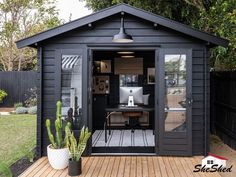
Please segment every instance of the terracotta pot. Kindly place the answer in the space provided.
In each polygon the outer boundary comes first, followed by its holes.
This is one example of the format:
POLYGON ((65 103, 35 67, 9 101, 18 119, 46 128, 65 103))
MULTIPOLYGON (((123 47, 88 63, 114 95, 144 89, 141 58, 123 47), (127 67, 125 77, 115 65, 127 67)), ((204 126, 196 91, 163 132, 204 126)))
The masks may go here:
POLYGON ((81 167, 82 162, 81 157, 79 161, 74 161, 71 159, 69 159, 69 160, 68 175, 71 176, 77 176, 81 174, 82 170, 82 165, 81 167))
POLYGON ((47 153, 49 162, 52 167, 53 168, 57 170, 63 169, 67 167, 69 162, 69 150, 68 148, 56 149, 51 148, 51 145, 48 145, 47 148, 47 153))

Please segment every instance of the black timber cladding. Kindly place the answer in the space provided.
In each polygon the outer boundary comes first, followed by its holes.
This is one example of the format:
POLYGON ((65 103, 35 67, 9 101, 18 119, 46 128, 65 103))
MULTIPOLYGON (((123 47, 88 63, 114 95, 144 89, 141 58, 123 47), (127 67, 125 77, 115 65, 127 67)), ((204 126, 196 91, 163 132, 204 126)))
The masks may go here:
POLYGON ((52 29, 46 31, 27 38, 19 41, 17 41, 17 47, 20 48, 27 46, 31 46, 36 47, 38 42, 45 40, 64 33, 83 26, 100 20, 118 13, 123 12, 134 15, 135 16, 140 18, 162 26, 169 28, 182 33, 186 35, 194 37, 210 43, 214 45, 221 45, 225 47, 229 44, 228 40, 223 39, 195 29, 188 26, 180 23, 161 16, 139 9, 123 3, 110 7, 87 16, 73 21, 52 29))
MULTIPOLYGON (((192 118, 192 147, 193 155, 205 155, 209 148, 208 136, 209 134, 209 82, 209 53, 208 48, 217 45, 228 46, 228 41, 224 39, 199 31, 187 26, 160 16, 130 6, 125 4, 119 4, 119 5, 108 8, 93 14, 41 33, 17 42, 17 46, 21 48, 26 46, 37 47, 39 56, 39 85, 38 116, 37 145, 40 155, 46 155, 46 147, 49 143, 44 123, 46 118, 55 119, 55 103, 58 97, 57 91, 58 84, 56 80, 58 80, 58 71, 57 69, 61 62, 59 57, 57 51, 61 49, 81 49, 85 50, 91 46, 111 46, 121 48, 132 46, 144 47, 146 45, 150 45, 162 48, 181 48, 192 49, 192 91, 193 95, 192 118), (134 43, 125 45, 115 44, 111 42, 113 35, 119 31, 120 25, 120 12, 125 12, 125 26, 127 33, 131 34, 134 39, 134 43), (154 23, 159 24, 155 30, 154 23), (87 25, 92 22, 92 28, 87 25)), ((87 61, 87 57, 85 54, 82 60, 87 61)))
MULTIPOLYGON (((126 29, 130 34, 144 39, 149 36, 144 43, 140 41, 136 41, 131 45, 141 44, 139 45, 153 44, 168 48, 171 47, 192 48, 192 55, 193 59, 192 64, 193 71, 192 76, 192 85, 193 99, 194 99, 192 112, 193 130, 192 134, 193 138, 193 155, 203 155, 205 145, 204 128, 204 56, 205 45, 193 38, 189 38, 172 30, 165 28, 160 28, 159 30, 155 30, 152 23, 142 20, 133 16, 126 16, 126 29), (154 37, 156 40, 149 41, 154 37), (128 24, 132 22, 132 26, 128 24), (164 38, 163 41, 159 39, 164 38)), ((42 43, 42 110, 42 118, 41 122, 42 132, 41 131, 42 154, 46 156, 46 145, 49 143, 46 130, 44 124, 46 118, 54 119, 55 115, 55 95, 56 85, 55 81, 56 75, 56 66, 60 59, 56 57, 56 49, 68 49, 85 48, 89 44, 101 44, 105 43, 109 45, 111 39, 111 35, 115 33, 119 30, 119 16, 112 16, 104 21, 100 21, 94 24, 94 29, 84 28, 80 29, 76 29, 70 32, 48 40, 42 43), (108 38, 104 38, 104 36, 109 36, 108 38)))

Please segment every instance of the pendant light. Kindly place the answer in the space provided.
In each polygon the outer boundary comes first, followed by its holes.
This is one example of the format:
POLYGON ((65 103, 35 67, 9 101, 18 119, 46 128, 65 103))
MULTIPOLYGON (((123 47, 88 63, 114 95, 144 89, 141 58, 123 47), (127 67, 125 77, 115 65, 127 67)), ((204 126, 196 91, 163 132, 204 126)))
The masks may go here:
POLYGON ((122 13, 121 21, 121 25, 119 33, 114 35, 112 41, 112 42, 119 43, 129 43, 133 42, 133 39, 131 35, 126 34, 124 26, 124 14, 122 13))

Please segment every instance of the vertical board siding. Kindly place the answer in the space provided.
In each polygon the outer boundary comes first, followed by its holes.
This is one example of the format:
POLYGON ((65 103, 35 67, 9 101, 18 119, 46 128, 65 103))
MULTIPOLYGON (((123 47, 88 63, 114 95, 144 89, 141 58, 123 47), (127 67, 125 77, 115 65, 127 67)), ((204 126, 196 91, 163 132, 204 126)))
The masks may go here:
POLYGON ((234 71, 230 72, 224 71, 226 72, 211 72, 211 85, 212 83, 211 90, 211 131, 222 139, 224 143, 228 145, 234 149, 236 149, 236 118, 235 120, 236 114, 236 101, 235 103, 236 98, 235 94, 236 84, 236 72, 234 71))
MULTIPOLYGON (((203 42, 188 36, 186 36, 178 32, 160 26, 156 29, 154 29, 153 24, 145 20, 129 15, 127 15, 125 19, 125 27, 127 32, 133 36, 134 40, 133 45, 138 44, 150 44, 159 45, 167 48, 170 47, 176 47, 185 46, 193 49, 192 58, 193 56, 193 78, 192 82, 193 86, 192 88, 194 101, 192 115, 193 113, 193 154, 196 155, 203 154, 204 140, 203 126, 204 118, 204 51, 202 48, 206 47, 201 43, 203 42)), ((112 16, 103 20, 92 23, 93 29, 86 26, 79 28, 45 41, 41 44, 44 48, 43 55, 43 101, 42 99, 43 116, 42 120, 45 121, 44 118, 47 117, 53 118, 55 107, 53 97, 55 100, 55 80, 56 76, 55 71, 57 60, 55 57, 55 50, 60 49, 74 49, 83 48, 90 44, 113 44, 111 42, 113 35, 119 32, 120 24, 120 16, 112 16)), ((43 154, 46 155, 45 147, 48 142, 44 127, 42 134, 43 148, 43 154)), ((112 97, 109 101, 116 101, 117 97, 112 97)))
POLYGON ((0 105, 2 107, 10 107, 14 106, 14 103, 23 102, 27 99, 30 92, 30 89, 33 88, 37 87, 37 79, 38 79, 36 71, 13 71, 9 72, 0 72, 0 89, 2 89, 6 91, 8 95, 0 105))

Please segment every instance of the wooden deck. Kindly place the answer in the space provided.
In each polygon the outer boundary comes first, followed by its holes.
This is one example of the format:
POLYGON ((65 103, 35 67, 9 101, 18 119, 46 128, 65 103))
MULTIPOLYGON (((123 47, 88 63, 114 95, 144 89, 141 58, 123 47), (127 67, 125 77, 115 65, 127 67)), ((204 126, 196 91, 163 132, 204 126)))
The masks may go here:
MULTIPOLYGON (((202 157, 167 157, 145 156, 92 156, 88 157, 84 157, 82 160, 82 173, 80 177, 117 177, 174 177, 172 176, 181 177, 220 177, 219 173, 194 173, 193 170, 195 165, 201 162, 202 157)), ((37 161, 22 174, 21 177, 67 177, 68 169, 62 170, 53 170, 50 166, 46 157, 43 157, 37 161)))

